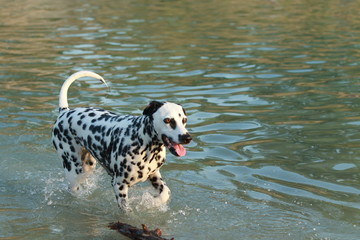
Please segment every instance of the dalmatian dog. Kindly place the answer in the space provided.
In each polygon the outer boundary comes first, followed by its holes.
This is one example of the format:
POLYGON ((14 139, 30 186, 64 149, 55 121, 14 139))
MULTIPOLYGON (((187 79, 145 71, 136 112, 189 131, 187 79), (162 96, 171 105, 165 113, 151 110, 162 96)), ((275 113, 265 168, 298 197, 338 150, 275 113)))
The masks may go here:
POLYGON ((63 83, 59 97, 59 115, 52 130, 52 142, 63 164, 66 178, 69 182, 69 189, 73 192, 77 192, 89 173, 93 171, 97 162, 104 168, 112 178, 112 184, 119 207, 125 211, 129 209, 128 202, 128 188, 137 183, 149 180, 157 193, 155 197, 163 204, 170 198, 170 191, 163 180, 159 170, 165 162, 166 154, 166 148, 175 156, 180 157, 185 155, 186 151, 182 144, 188 144, 192 139, 186 128, 187 116, 182 106, 174 103, 153 101, 143 110, 143 115, 138 116, 126 115, 120 115, 102 109, 92 108, 79 108, 69 109, 67 99, 68 88, 76 80, 82 77, 91 77, 99 80, 106 84, 105 80, 97 74, 89 71, 80 71, 72 75, 63 83))

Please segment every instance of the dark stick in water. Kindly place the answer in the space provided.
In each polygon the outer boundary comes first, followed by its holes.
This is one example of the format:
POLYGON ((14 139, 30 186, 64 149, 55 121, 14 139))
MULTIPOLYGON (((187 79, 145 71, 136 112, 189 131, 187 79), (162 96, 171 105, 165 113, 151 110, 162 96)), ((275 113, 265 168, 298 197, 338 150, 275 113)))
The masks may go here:
MULTIPOLYGON (((108 227, 111 229, 116 230, 120 233, 134 240, 168 240, 166 239, 161 237, 162 234, 160 229, 150 230, 148 230, 147 226, 144 224, 142 224, 142 229, 135 227, 125 223, 118 222, 116 223, 110 223, 108 227)), ((174 240, 174 238, 171 238, 171 240, 174 240)))

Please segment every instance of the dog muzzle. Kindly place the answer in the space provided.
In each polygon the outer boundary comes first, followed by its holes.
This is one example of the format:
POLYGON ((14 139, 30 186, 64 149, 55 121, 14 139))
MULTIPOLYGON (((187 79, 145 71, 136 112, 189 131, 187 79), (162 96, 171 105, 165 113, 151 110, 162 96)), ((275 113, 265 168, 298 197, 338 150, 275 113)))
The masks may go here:
MULTIPOLYGON (((185 156, 186 154, 186 149, 179 143, 174 142, 172 139, 163 134, 162 136, 162 140, 165 146, 166 147, 167 147, 172 154, 178 157, 185 156)), ((186 134, 186 137, 184 137, 185 135, 178 138, 180 139, 182 143, 186 144, 190 142, 192 140, 189 134, 186 134)))

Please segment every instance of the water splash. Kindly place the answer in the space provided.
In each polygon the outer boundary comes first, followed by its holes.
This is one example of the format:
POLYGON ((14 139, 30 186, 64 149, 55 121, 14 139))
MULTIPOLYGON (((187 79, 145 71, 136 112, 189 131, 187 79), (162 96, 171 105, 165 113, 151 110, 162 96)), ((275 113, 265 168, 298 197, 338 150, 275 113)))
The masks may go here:
POLYGON ((142 212, 143 211, 158 211, 165 212, 169 210, 169 206, 165 203, 162 202, 152 194, 148 191, 146 191, 140 195, 129 199, 131 204, 136 206, 135 207, 136 211, 142 212))
MULTIPOLYGON (((64 177, 62 173, 50 174, 45 178, 43 180, 45 186, 42 192, 44 197, 44 203, 47 205, 56 205, 66 201, 75 201, 77 198, 80 205, 82 201, 89 202, 116 202, 111 185, 105 171, 101 168, 96 168, 93 173, 88 175, 78 191, 74 193, 69 190, 67 181, 64 177)), ((162 203, 160 199, 157 198, 155 190, 150 186, 143 186, 140 184, 130 188, 129 193, 129 205, 132 209, 130 210, 137 212, 165 212, 169 210, 168 203, 162 203)))

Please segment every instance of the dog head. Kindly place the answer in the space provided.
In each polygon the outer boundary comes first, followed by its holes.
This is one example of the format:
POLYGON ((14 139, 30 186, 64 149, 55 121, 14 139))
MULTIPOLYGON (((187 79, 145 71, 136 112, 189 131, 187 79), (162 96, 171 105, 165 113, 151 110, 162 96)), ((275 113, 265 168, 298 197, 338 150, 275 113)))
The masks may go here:
POLYGON ((186 126, 187 118, 186 113, 182 106, 177 104, 168 102, 164 102, 152 101, 144 110, 143 114, 151 117, 153 121, 155 131, 156 131, 160 139, 173 155, 178 156, 184 156, 186 153, 186 151, 182 144, 188 144, 192 139, 185 127, 186 126))

